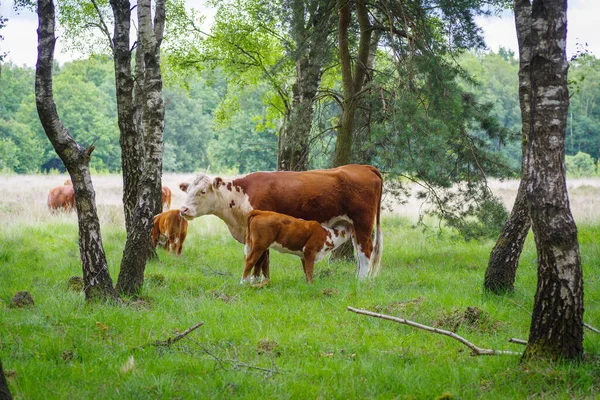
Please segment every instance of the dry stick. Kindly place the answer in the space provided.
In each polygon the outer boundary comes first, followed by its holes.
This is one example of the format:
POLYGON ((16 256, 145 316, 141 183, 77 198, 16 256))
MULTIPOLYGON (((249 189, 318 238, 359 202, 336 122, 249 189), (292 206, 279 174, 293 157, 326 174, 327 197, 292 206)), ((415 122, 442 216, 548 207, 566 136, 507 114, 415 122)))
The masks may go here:
POLYGON ((180 340, 196 329, 204 324, 204 322, 200 322, 195 325, 187 329, 187 330, 173 338, 169 338, 165 341, 157 341, 152 344, 155 346, 169 346, 176 342, 180 340))
POLYGON ((514 343, 525 345, 529 344, 528 343, 527 341, 520 339, 515 338, 511 338, 507 341, 514 343))
POLYGON ((376 313, 365 310, 358 309, 348 306, 347 309, 352 312, 365 315, 388 320, 404 324, 431 332, 448 336, 454 338, 468 347, 473 351, 472 355, 496 355, 500 354, 517 355, 521 355, 521 353, 509 351, 488 349, 482 349, 460 336, 452 332, 417 323, 412 321, 383 314, 376 313))
POLYGON ((600 330, 597 330, 599 329, 593 327, 586 323, 583 324, 583 326, 596 333, 600 334, 600 330))

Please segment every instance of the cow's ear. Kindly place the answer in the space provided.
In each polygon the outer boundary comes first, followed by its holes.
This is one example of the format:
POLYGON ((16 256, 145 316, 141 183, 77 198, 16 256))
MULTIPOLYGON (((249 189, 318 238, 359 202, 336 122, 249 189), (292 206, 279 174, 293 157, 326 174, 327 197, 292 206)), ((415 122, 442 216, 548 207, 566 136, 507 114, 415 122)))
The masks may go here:
POLYGON ((215 177, 213 181, 213 186, 216 190, 217 189, 223 184, 223 179, 219 177, 215 177))
POLYGON ((187 192, 189 185, 189 183, 183 182, 185 183, 180 183, 179 186, 180 190, 184 191, 182 192, 187 192))

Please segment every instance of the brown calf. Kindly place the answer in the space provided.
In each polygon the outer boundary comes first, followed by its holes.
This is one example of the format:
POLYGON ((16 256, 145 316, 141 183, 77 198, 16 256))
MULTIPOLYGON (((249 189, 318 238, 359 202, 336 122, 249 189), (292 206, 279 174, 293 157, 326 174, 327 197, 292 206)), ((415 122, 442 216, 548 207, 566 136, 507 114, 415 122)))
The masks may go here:
POLYGON ((169 210, 171 205, 172 195, 171 190, 167 187, 166 186, 162 186, 162 201, 163 211, 165 210, 169 210))
POLYGON ((307 282, 312 283, 314 263, 322 259, 330 252, 349 239, 351 235, 347 226, 338 225, 333 228, 329 228, 315 221, 309 221, 274 212, 254 210, 248 214, 245 241, 245 266, 241 283, 245 282, 251 270, 264 253, 270 248, 283 253, 289 253, 297 255, 302 259, 302 263, 307 282))
POLYGON ((65 211, 69 211, 75 209, 75 204, 74 191, 71 180, 66 180, 63 186, 58 186, 50 190, 47 200, 47 204, 50 211, 55 211, 61 209, 65 211))
POLYGON ((185 240, 187 233, 188 222, 179 215, 179 210, 169 210, 155 216, 154 219, 154 224, 152 232, 152 240, 155 247, 159 245, 163 246, 168 251, 174 252, 178 255, 181 254, 183 243, 185 240))

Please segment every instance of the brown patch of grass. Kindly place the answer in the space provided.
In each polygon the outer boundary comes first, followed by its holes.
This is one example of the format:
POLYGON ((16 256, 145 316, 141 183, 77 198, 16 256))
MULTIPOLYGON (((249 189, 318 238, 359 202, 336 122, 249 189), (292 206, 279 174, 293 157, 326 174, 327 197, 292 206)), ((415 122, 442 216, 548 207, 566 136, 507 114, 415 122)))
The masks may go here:
POLYGON ((281 355, 281 353, 279 349, 279 345, 276 341, 267 339, 263 339, 258 342, 257 346, 257 350, 256 350, 258 355, 272 355, 277 357, 281 355))

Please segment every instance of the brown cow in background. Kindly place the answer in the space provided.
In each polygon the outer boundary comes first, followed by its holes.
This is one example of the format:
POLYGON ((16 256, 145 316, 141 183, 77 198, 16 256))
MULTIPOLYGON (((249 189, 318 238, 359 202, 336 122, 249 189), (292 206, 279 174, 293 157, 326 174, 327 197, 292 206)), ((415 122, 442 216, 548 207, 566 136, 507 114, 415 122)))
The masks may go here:
POLYGON ((154 219, 154 224, 152 232, 152 240, 155 247, 159 245, 163 246, 168 251, 174 252, 178 255, 181 254, 183 243, 187 235, 188 221, 179 215, 179 210, 169 210, 155 216, 154 219))
POLYGON ((164 186, 162 188, 162 203, 163 211, 165 210, 169 210, 171 205, 172 198, 172 194, 170 189, 168 187, 164 186))
POLYGON ((75 204, 74 191, 73 186, 71 180, 66 180, 63 186, 58 186, 50 190, 47 201, 48 207, 51 211, 55 211, 61 209, 65 211, 70 211, 75 209, 75 204))

